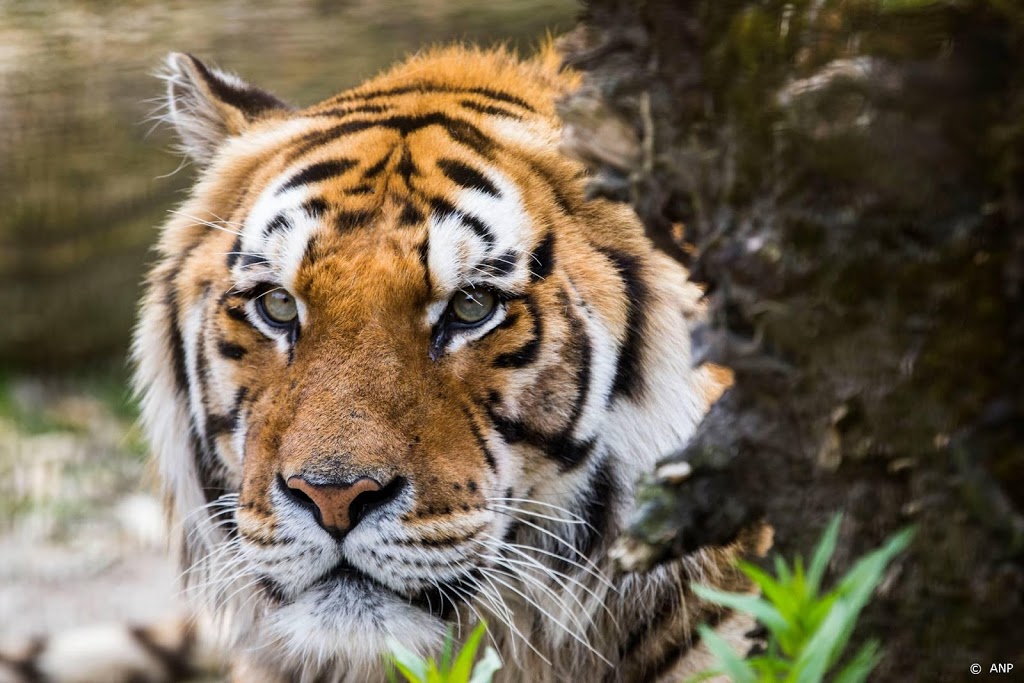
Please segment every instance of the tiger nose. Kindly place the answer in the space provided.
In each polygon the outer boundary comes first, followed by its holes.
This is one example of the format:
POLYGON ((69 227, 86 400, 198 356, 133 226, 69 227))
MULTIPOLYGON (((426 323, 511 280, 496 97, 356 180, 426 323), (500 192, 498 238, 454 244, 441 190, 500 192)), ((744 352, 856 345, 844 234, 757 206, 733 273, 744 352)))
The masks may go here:
POLYGON ((326 530, 336 536, 350 532, 367 513, 395 499, 404 486, 404 479, 399 477, 392 480, 388 485, 383 486, 373 478, 363 477, 351 482, 312 483, 300 476, 292 476, 286 481, 285 491, 291 499, 303 506, 312 510, 319 524, 326 530))

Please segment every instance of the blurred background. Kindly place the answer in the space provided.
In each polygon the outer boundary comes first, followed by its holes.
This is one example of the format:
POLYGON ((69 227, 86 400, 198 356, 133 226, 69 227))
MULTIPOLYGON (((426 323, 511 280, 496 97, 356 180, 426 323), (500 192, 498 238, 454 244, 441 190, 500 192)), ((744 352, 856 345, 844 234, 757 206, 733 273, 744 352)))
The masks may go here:
POLYGON ((187 51, 238 74, 295 105, 309 104, 359 82, 407 54, 435 42, 465 40, 486 44, 505 42, 529 52, 546 31, 560 33, 573 26, 575 0, 509 0, 492 4, 471 0, 291 0, 287 2, 228 0, 167 1, 5 0, 0 3, 0 643, 34 633, 111 620, 152 620, 178 609, 174 569, 165 558, 163 520, 128 390, 126 355, 140 284, 160 224, 188 187, 194 172, 172 153, 169 131, 151 120, 163 90, 153 74, 168 51, 187 51))

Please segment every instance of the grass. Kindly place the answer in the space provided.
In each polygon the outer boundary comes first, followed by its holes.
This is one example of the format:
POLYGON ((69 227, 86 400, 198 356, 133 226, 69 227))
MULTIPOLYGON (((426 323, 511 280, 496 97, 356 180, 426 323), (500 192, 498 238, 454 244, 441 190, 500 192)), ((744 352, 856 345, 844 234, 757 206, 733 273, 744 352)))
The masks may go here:
POLYGON ((875 640, 868 641, 851 656, 846 656, 846 650, 860 614, 878 585, 889 562, 909 544, 914 530, 906 529, 894 535, 881 547, 861 558, 831 590, 822 590, 822 580, 835 548, 842 517, 838 514, 827 527, 806 570, 799 555, 791 568, 782 557, 776 557, 774 576, 751 564, 740 562, 740 568, 760 588, 761 596, 723 592, 695 584, 693 590, 701 598, 754 616, 769 634, 764 652, 743 659, 719 636, 707 626, 699 628, 701 637, 718 661, 718 669, 705 672, 692 681, 700 681, 724 674, 736 683, 819 683, 827 674, 834 683, 859 683, 865 680, 881 658, 880 644, 875 640))
POLYGON ((476 659, 486 630, 486 624, 481 622, 472 632, 465 643, 457 652, 453 634, 450 628, 445 640, 440 661, 432 657, 426 658, 414 653, 396 641, 391 640, 390 647, 388 678, 391 683, 398 683, 399 672, 408 683, 490 683, 496 671, 503 666, 497 652, 491 647, 487 647, 482 657, 476 659))

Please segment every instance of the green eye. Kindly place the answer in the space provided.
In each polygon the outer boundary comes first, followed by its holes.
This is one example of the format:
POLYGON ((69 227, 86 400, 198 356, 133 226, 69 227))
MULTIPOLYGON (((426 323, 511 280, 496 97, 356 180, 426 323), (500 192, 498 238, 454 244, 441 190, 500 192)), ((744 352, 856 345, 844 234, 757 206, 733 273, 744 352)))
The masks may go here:
POLYGON ((488 318, 493 312, 497 303, 497 298, 492 290, 484 288, 473 287, 461 290, 452 297, 450 304, 450 309, 454 317, 458 322, 468 325, 479 324, 488 318))
POLYGON ((296 301, 288 292, 282 289, 278 289, 269 292, 257 299, 257 306, 260 313, 267 323, 279 327, 291 326, 297 320, 298 314, 296 301))

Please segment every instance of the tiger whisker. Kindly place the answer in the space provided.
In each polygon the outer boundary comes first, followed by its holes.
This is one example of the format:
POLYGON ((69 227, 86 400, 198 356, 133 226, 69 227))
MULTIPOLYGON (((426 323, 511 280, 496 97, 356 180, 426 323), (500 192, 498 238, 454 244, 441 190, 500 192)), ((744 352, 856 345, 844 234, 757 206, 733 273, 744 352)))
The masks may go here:
MULTIPOLYGON (((589 622, 591 626, 596 626, 592 616, 577 596, 562 583, 555 581, 556 586, 561 589, 561 593, 557 592, 534 576, 527 574, 508 564, 509 563, 530 566, 523 562, 499 556, 485 555, 484 557, 495 561, 495 569, 504 570, 510 576, 535 587, 553 599, 560 607, 564 607, 564 596, 568 596, 575 602, 589 622)), ((587 630, 571 610, 564 610, 581 634, 587 630)))
MULTIPOLYGON (((495 575, 496 568, 481 568, 480 571, 491 578, 505 586, 510 590, 518 595, 530 605, 544 615, 553 623, 559 626, 564 632, 589 650, 604 662, 610 666, 613 664, 606 658, 587 641, 582 637, 553 616, 550 612, 542 607, 534 600, 507 582, 495 575)), ((510 576, 509 574, 502 572, 503 575, 510 576)))
POLYGON ((211 580, 196 584, 192 584, 180 591, 179 595, 185 597, 202 597, 217 593, 233 584, 238 580, 252 574, 240 564, 242 563, 235 563, 229 566, 230 571, 219 577, 211 580))
POLYGON ((206 211, 218 222, 223 225, 228 225, 233 226, 244 229, 244 224, 239 222, 226 220, 211 210, 206 211))
POLYGON ((196 560, 177 577, 178 582, 190 580, 193 574, 201 574, 204 566, 207 566, 215 562, 218 555, 237 552, 240 547, 241 540, 237 538, 231 540, 227 543, 219 544, 212 554, 202 556, 196 560))
POLYGON ((206 520, 207 524, 194 526, 189 529, 185 536, 186 541, 189 543, 193 542, 200 530, 218 529, 228 525, 224 522, 234 522, 234 518, 228 519, 218 519, 218 517, 234 513, 234 508, 228 508, 225 510, 221 510, 212 514, 207 516, 206 520))
POLYGON ((501 543, 506 547, 513 548, 518 548, 525 551, 534 551, 566 563, 573 566, 596 579, 612 591, 618 592, 614 584, 603 575, 599 568, 595 567, 592 568, 578 563, 570 559, 556 553, 534 546, 529 546, 503 541, 486 534, 487 538, 501 543))
MULTIPOLYGON (((548 530, 524 519, 517 519, 518 522, 536 530, 560 544, 578 557, 590 567, 595 576, 609 587, 613 587, 610 581, 605 578, 598 567, 585 555, 575 547, 562 538, 548 530)), ((557 557, 562 556, 553 555, 557 557)))
MULTIPOLYGON (((432 582, 441 596, 454 604, 457 603, 441 584, 441 582, 432 578, 430 582, 432 582)), ((457 623, 457 637, 461 639, 462 635, 462 625, 460 611, 457 607, 454 609, 457 623)))
POLYGON ((200 218, 172 208, 169 213, 186 218, 204 226, 208 227, 241 237, 243 233, 237 230, 233 230, 213 222, 205 220, 200 218))
MULTIPOLYGON (((489 559, 493 560, 497 566, 505 569, 519 577, 523 580, 528 581, 547 594, 559 604, 564 604, 564 596, 569 596, 584 613, 591 625, 595 625, 591 615, 574 591, 548 568, 534 560, 532 563, 503 556, 500 553, 496 555, 484 555, 489 559), (539 574, 556 586, 562 592, 557 592, 550 586, 531 573, 524 573, 520 567, 524 567, 535 570, 539 570, 539 574)), ((583 626, 577 622, 577 626, 583 626)))
POLYGON ((182 518, 182 523, 188 520, 192 517, 206 510, 228 504, 233 505, 238 498, 239 493, 228 493, 222 495, 215 499, 190 511, 186 516, 182 518))
MULTIPOLYGON (((458 595, 462 597, 462 601, 466 606, 475 616, 479 624, 487 622, 473 604, 473 596, 460 589, 455 586, 449 586, 450 589, 458 595)), ((491 644, 496 650, 499 649, 493 634, 488 628, 486 631, 491 644)), ((513 631, 514 626, 499 618, 499 621, 506 627, 513 631)), ((516 657, 515 640, 511 640, 513 651, 513 657, 516 657)), ((474 586, 480 595, 480 586, 478 582, 474 581, 474 586)))
POLYGON ((517 658, 516 638, 520 639, 532 651, 550 667, 551 663, 514 624, 514 618, 497 588, 486 575, 481 573, 480 575, 490 586, 491 592, 486 591, 480 582, 476 578, 472 579, 480 595, 484 596, 493 609, 491 611, 514 636, 510 641, 513 652, 513 658, 517 658), (496 613, 499 608, 505 613, 504 617, 496 613), (496 603, 500 602, 500 606, 496 603))
POLYGON ((489 497, 485 498, 489 501, 500 502, 516 502, 541 506, 560 512, 564 513, 570 518, 584 522, 586 521, 580 516, 561 506, 529 498, 503 497, 489 497))
MULTIPOLYGON (((578 587, 592 597, 606 613, 618 629, 618 623, 616 618, 612 611, 607 607, 605 599, 588 586, 575 578, 545 565, 535 558, 529 555, 518 548, 504 542, 495 540, 500 544, 499 549, 484 545, 496 551, 500 554, 502 550, 508 550, 516 554, 542 571, 546 574, 560 577, 578 587)), ((511 561, 511 557, 506 559, 511 561)))
MULTIPOLYGON (((524 514, 529 516, 560 523, 572 525, 583 525, 593 529, 592 525, 587 522, 582 520, 568 519, 560 518, 531 511, 525 509, 504 505, 499 503, 494 505, 495 508, 500 508, 505 511, 513 513, 524 514)), ((498 510, 491 508, 496 513, 498 510)))
MULTIPOLYGON (((171 171, 167 173, 155 176, 156 180, 166 179, 175 175, 185 168, 191 165, 190 159, 186 156, 182 156, 179 161, 178 165, 171 171)), ((160 122, 156 122, 144 135, 144 138, 148 138, 158 126, 160 122)))
POLYGON ((257 578, 239 588, 226 597, 221 600, 217 608, 225 608, 234 596, 251 587, 259 584, 264 579, 260 578, 257 578))

